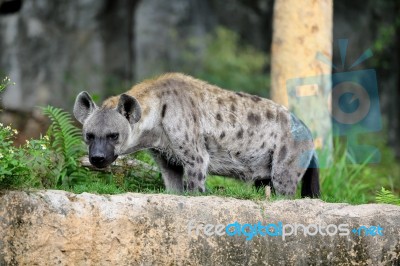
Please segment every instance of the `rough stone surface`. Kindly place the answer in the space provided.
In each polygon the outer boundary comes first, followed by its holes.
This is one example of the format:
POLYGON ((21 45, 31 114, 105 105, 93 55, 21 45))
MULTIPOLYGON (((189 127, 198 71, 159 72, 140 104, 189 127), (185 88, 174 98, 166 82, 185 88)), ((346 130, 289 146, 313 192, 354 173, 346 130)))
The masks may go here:
POLYGON ((317 200, 287 200, 272 202, 256 202, 207 196, 201 197, 189 197, 169 195, 129 194, 110 196, 102 196, 85 193, 78 195, 61 191, 11 192, 4 193, 0 198, 0 265, 398 265, 400 254, 400 208, 392 205, 373 204, 356 206, 327 203, 317 200), (351 228, 363 225, 380 225, 384 230, 384 236, 357 236, 351 233, 347 236, 308 236, 300 235, 288 237, 283 241, 281 237, 257 236, 247 242, 244 236, 207 236, 202 233, 197 236, 194 231, 189 236, 187 225, 190 220, 194 220, 196 224, 228 224, 237 221, 241 223, 276 223, 280 221, 284 224, 291 223, 318 224, 322 225, 348 223, 351 228))

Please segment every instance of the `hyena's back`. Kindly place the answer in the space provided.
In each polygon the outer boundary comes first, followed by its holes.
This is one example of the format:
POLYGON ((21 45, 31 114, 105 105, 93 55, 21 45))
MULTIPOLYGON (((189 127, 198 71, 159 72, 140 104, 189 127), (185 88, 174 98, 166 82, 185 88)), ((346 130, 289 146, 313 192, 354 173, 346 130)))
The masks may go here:
MULTIPOLYGON (((142 106, 143 116, 151 116, 158 121, 168 143, 164 143, 166 154, 178 163, 194 165, 193 171, 202 171, 203 164, 207 163, 206 169, 207 173, 237 177, 246 180, 272 179, 273 185, 276 191, 281 194, 294 194, 299 180, 303 177, 312 158, 313 145, 311 135, 308 129, 284 107, 266 99, 243 93, 237 93, 221 89, 202 81, 180 74, 167 74, 156 79, 142 82, 126 93, 135 97, 142 106)), ((119 97, 113 97, 104 102, 104 106, 115 106, 119 97)))

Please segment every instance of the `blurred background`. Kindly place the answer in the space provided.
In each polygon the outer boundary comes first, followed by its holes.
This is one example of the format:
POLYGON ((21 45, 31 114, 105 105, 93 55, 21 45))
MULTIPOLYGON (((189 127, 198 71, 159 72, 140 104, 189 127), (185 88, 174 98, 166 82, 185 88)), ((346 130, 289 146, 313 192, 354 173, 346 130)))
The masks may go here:
MULTIPOLYGON (((75 0, 71 1, 37 0, 0 0, 0 78, 8 75, 15 84, 9 87, 1 96, 2 111, 0 115, 0 122, 11 124, 19 130, 18 141, 37 136, 46 131, 47 121, 35 107, 51 105, 71 111, 75 97, 83 89, 93 94, 98 101, 129 89, 133 84, 162 73, 173 71, 183 72, 233 90, 244 91, 266 97, 270 97, 271 69, 271 49, 273 26, 274 0, 230 0, 226 1, 210 0, 75 0)), ((369 135, 365 139, 373 139, 382 151, 382 162, 392 169, 400 155, 400 79, 400 2, 396 0, 359 0, 353 1, 335 0, 333 7, 333 41, 344 38, 349 40, 347 56, 349 62, 353 62, 369 47, 375 55, 363 63, 359 69, 375 69, 377 73, 383 129, 378 135, 369 135)), ((333 62, 340 62, 340 55, 335 42, 333 42, 333 62)), ((399 172, 390 174, 392 178, 399 179, 399 172)))

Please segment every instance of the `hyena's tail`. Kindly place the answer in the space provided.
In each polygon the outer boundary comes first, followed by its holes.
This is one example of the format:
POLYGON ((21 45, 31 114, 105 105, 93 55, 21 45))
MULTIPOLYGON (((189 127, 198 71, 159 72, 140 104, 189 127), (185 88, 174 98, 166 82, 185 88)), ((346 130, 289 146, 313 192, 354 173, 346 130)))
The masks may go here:
POLYGON ((302 197, 319 198, 320 196, 319 172, 319 171, 317 158, 315 152, 314 153, 310 161, 310 163, 302 179, 302 186, 301 195, 302 197))

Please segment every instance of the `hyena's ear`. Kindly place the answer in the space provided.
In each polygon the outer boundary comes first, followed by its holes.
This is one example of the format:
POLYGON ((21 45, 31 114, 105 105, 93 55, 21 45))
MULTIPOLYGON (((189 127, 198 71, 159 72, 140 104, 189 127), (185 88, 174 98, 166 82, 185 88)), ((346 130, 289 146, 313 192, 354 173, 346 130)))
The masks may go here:
POLYGON ((83 124, 86 119, 97 107, 91 97, 87 92, 84 91, 79 94, 78 95, 75 101, 73 112, 75 117, 79 122, 83 124))
POLYGON ((117 111, 125 117, 127 118, 131 125, 139 121, 141 117, 141 108, 139 102, 133 97, 126 94, 122 94, 120 97, 118 104, 117 111))

